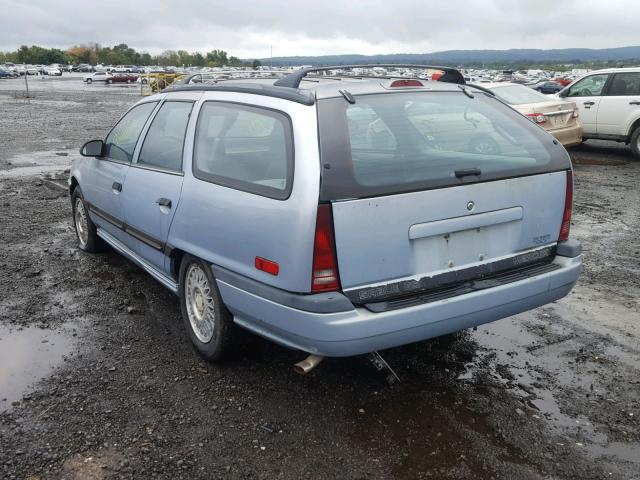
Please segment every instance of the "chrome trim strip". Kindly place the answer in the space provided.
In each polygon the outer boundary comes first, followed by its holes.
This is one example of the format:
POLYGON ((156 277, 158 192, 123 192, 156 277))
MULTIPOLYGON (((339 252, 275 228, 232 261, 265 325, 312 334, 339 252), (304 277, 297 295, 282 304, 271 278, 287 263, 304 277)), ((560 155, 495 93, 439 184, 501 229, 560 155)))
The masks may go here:
POLYGON ((539 113, 545 116, 554 116, 566 114, 571 113, 572 113, 575 111, 572 109, 568 110, 563 110, 552 112, 541 112, 539 113))
POLYGON ((160 283, 175 294, 178 294, 178 284, 155 267, 150 264, 110 234, 98 226, 97 231, 97 235, 100 237, 117 251, 135 263, 142 268, 160 283))

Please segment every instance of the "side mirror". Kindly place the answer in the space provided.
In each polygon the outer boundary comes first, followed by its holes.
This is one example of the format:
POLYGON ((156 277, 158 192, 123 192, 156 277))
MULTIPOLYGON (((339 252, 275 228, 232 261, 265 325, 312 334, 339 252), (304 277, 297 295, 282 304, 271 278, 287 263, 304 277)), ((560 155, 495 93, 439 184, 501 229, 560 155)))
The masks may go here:
POLYGON ((81 155, 87 157, 97 157, 102 156, 104 146, 104 142, 101 140, 93 140, 88 142, 87 142, 81 147, 80 152, 81 155))
POLYGON ((570 89, 566 88, 562 90, 561 90, 558 94, 559 97, 564 98, 568 96, 569 90, 570 89))

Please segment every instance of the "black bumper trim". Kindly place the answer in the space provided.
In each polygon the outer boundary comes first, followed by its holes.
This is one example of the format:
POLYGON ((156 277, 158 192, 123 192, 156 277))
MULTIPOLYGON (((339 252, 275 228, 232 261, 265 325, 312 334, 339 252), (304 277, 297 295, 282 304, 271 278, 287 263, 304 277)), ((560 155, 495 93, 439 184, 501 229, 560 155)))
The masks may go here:
POLYGON ((542 263, 535 265, 530 265, 513 269, 493 275, 486 276, 481 279, 465 282, 433 291, 409 297, 398 298, 394 300, 366 304, 363 306, 372 312, 377 313, 404 308, 437 301, 481 290, 487 289, 530 278, 537 275, 548 273, 561 268, 560 265, 553 263, 542 263))

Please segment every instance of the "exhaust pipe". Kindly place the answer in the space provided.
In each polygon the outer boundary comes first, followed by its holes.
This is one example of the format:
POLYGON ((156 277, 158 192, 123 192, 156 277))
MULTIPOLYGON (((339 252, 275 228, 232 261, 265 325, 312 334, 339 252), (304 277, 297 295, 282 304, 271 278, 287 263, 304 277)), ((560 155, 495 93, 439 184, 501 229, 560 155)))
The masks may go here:
POLYGON ((299 362, 294 365, 294 371, 300 375, 304 375, 308 373, 312 370, 324 360, 324 357, 322 356, 311 354, 305 359, 299 362))

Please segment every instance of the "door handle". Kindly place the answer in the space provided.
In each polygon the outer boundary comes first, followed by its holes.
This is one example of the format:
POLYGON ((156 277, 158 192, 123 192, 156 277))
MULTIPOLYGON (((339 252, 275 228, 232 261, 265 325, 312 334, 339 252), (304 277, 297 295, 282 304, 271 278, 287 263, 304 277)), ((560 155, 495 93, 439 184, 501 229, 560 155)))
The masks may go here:
POLYGON ((156 202, 159 206, 164 207, 171 208, 172 204, 171 200, 163 197, 164 198, 159 198, 156 202))
POLYGON ((632 101, 628 103, 630 104, 628 105, 640 105, 640 101, 632 101))
POLYGON ((586 106, 591 106, 595 104, 595 102, 591 101, 587 101, 582 104, 586 106))
POLYGON ((122 184, 118 182, 113 182, 112 187, 113 191, 116 192, 121 192, 122 190, 122 184))

